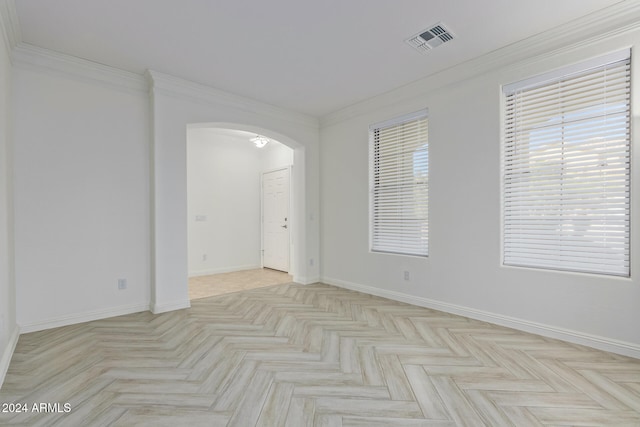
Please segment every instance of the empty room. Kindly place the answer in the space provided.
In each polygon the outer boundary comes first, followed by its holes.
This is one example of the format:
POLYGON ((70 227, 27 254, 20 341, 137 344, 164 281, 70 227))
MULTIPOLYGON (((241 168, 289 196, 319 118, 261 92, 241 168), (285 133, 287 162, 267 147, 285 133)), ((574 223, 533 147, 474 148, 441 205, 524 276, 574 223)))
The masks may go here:
POLYGON ((640 95, 640 0, 324 0, 133 0, 0 0, 0 425, 47 426, 559 426, 640 425, 640 141, 638 136, 640 95))

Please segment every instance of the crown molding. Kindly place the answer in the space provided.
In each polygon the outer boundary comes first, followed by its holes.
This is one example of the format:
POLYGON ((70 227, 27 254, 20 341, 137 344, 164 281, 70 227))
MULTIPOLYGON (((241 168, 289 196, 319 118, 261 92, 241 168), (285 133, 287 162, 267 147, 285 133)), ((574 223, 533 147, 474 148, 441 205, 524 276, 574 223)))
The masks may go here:
POLYGON ((566 24, 535 35, 478 57, 437 72, 405 85, 362 101, 327 115, 320 119, 321 127, 330 126, 355 117, 409 101, 416 100, 437 89, 499 69, 525 66, 554 56, 561 55, 577 48, 640 29, 640 2, 632 0, 624 0, 604 9, 574 20, 566 24))
POLYGON ((316 130, 319 129, 319 120, 314 117, 285 109, 208 86, 152 70, 147 70, 146 74, 153 92, 201 103, 235 109, 258 115, 264 115, 281 120, 316 130))
POLYGON ((15 3, 14 0, 0 0, 0 30, 5 41, 5 44, 10 51, 17 46, 21 41, 21 31, 15 7, 15 3))
POLYGON ((41 71, 45 70, 83 80, 83 79, 102 84, 112 88, 139 93, 149 91, 148 83, 144 76, 102 64, 79 58, 21 42, 13 50, 12 54, 14 66, 41 71))

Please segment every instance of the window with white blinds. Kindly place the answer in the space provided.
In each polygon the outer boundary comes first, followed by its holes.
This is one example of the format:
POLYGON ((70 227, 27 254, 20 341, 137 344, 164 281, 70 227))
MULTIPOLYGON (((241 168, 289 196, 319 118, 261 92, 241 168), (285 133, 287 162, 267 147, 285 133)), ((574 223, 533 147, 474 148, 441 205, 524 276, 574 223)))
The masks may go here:
POLYGON ((571 70, 535 78, 504 87, 505 115, 503 173, 503 263, 509 265, 625 276, 630 276, 630 51, 625 51, 571 70))
POLYGON ((370 212, 371 216, 370 227, 371 251, 421 256, 428 256, 428 127, 427 110, 419 112, 382 123, 370 126, 370 212))

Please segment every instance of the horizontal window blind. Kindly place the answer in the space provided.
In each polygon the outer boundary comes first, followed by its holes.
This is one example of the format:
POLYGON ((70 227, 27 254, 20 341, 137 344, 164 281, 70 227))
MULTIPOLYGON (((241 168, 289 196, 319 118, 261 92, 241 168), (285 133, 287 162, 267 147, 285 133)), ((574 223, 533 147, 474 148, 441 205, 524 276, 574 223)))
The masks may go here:
POLYGON ((423 256, 428 256, 428 123, 425 111, 379 125, 375 125, 370 128, 371 178, 371 251, 423 256))
POLYGON ((630 276, 630 58, 623 59, 532 86, 524 82, 505 91, 505 127, 503 173, 503 261, 505 265, 533 267, 625 276, 630 276))

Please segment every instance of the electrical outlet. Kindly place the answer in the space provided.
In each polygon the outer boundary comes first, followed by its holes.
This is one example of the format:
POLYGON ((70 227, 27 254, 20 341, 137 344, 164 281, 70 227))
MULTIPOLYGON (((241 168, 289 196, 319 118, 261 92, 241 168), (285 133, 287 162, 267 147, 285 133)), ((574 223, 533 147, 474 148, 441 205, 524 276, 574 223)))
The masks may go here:
POLYGON ((314 259, 312 258, 310 258, 309 263, 310 266, 314 266, 314 259))
POLYGON ((409 281, 410 279, 410 272, 408 271, 404 271, 404 279, 405 281, 409 281))
POLYGON ((207 259, 207 254, 203 254, 202 257, 202 261, 206 261, 207 259))
POLYGON ((118 288, 119 290, 123 290, 127 288, 127 280, 125 279, 118 279, 118 288))

